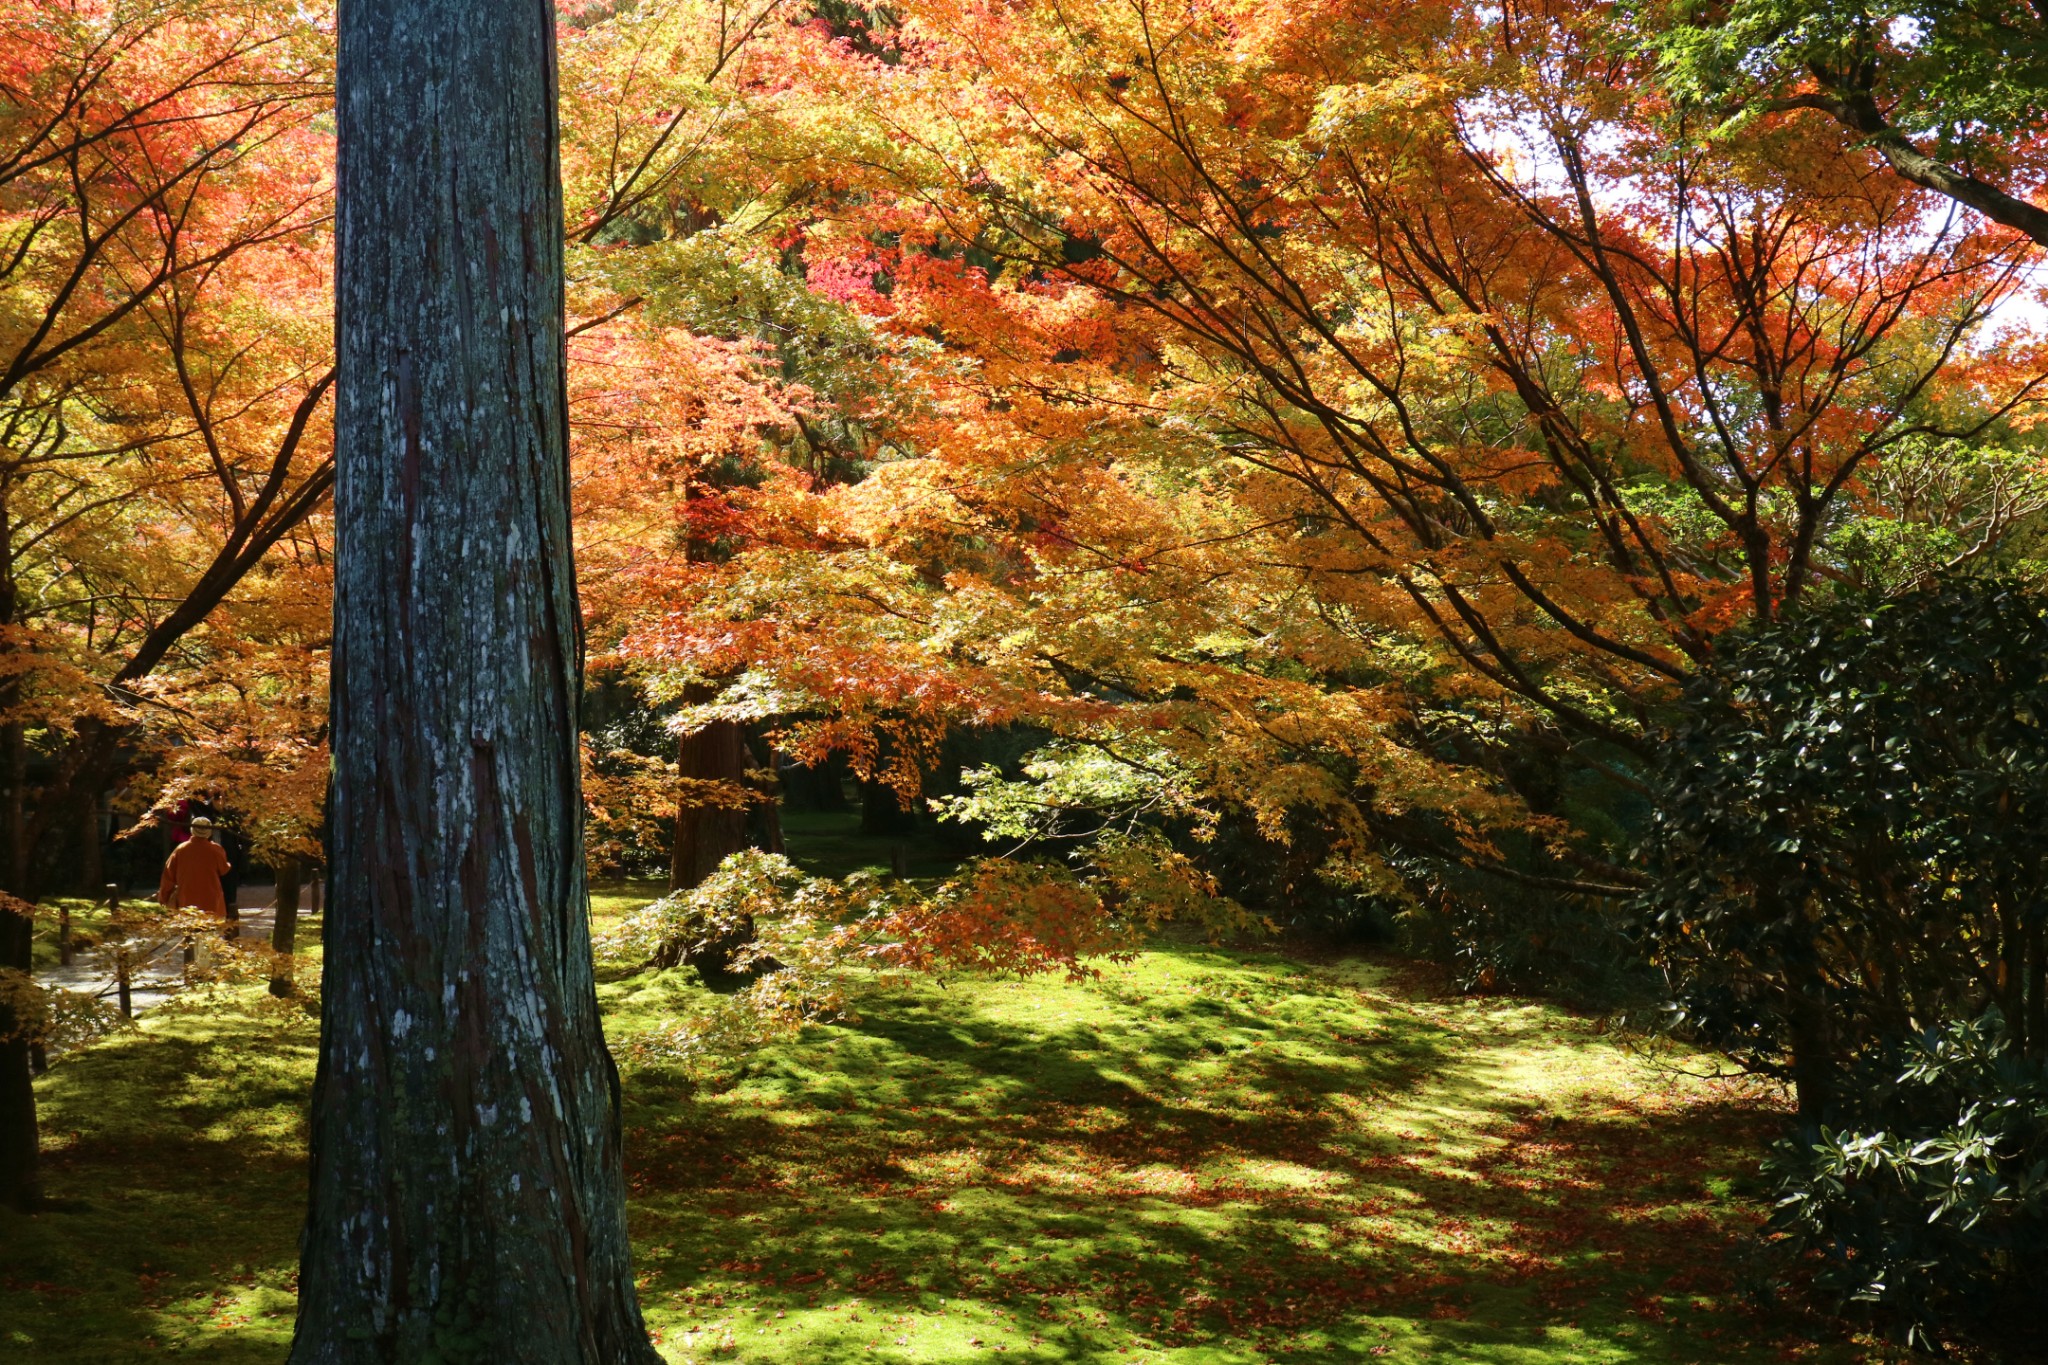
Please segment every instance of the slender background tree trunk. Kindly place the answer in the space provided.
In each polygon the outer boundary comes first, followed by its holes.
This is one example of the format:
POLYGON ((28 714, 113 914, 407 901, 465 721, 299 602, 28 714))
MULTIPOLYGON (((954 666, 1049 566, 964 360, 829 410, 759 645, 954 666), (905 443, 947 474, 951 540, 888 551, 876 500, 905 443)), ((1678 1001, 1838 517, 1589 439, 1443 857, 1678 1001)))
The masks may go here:
MULTIPOLYGON (((0 1005, 0 1204, 25 1209, 33 1208, 40 1202, 39 1165, 39 1139, 29 1042, 24 1038, 7 1038, 17 1024, 11 1011, 0 1005)), ((31 964, 33 906, 0 892, 0 967, 27 972, 31 964)))
POLYGON ((104 894, 103 869, 106 835, 101 793, 87 791, 80 799, 80 857, 77 876, 78 894, 96 901, 104 894))
POLYGON ((276 959, 268 989, 274 997, 290 997, 296 993, 292 963, 294 953, 302 876, 301 860, 295 855, 286 855, 277 860, 271 947, 276 959))
POLYGON ((656 1363, 642 1324, 627 1258, 616 1077, 596 1012, 582 856, 577 734, 581 642, 567 511, 561 208, 555 120, 554 7, 545 0, 346 0, 339 12, 338 408, 332 899, 326 914, 323 1041, 312 1115, 312 1192, 303 1249, 294 1363, 656 1363))
MULTIPOLYGON (((39 1162, 39 1130, 28 1040, 11 1036, 20 1025, 11 1007, 0 997, 0 1205, 29 1209, 40 1203, 39 1162)), ((21 838, 21 730, 17 723, 0 724, 0 816, 0 889, 15 894, 0 894, 0 968, 29 973, 33 963, 33 907, 26 899, 34 894, 27 882, 27 860, 21 838)), ((8 482, 0 477, 0 624, 13 625, 16 599, 7 511, 8 482)), ((0 686, 0 708, 11 708, 17 700, 18 681, 12 673, 0 686)))

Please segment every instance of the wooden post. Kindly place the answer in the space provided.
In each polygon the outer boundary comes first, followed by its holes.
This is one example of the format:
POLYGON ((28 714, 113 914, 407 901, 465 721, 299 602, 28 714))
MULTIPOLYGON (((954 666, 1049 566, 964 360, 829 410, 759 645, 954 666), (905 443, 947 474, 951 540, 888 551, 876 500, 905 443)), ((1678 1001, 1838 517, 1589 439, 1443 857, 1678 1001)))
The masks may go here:
MULTIPOLYGON (((132 968, 126 936, 116 938, 115 954, 116 979, 119 1007, 124 1017, 133 1018, 132 987, 132 968)), ((112 922, 118 918, 122 897, 122 889, 119 883, 107 883, 105 887, 110 932, 120 934, 119 927, 112 922)))
MULTIPOLYGON (((224 922, 222 937, 231 942, 238 941, 240 933, 239 896, 243 868, 237 861, 228 876, 222 879, 224 922)), ((225 853, 227 846, 227 833, 224 827, 216 826, 214 837, 225 853)), ((246 848, 233 856, 238 859, 246 858, 246 848)))

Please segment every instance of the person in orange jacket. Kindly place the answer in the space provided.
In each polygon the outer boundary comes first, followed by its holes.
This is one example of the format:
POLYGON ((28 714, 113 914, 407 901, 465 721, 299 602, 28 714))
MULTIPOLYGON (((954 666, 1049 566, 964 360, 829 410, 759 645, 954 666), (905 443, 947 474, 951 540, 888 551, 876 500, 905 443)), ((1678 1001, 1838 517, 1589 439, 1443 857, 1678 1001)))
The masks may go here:
POLYGON ((224 851, 214 842, 212 820, 200 815, 191 821, 191 837, 173 851, 166 862, 157 897, 160 904, 170 909, 196 908, 225 921, 226 909, 221 877, 230 870, 231 864, 224 851))

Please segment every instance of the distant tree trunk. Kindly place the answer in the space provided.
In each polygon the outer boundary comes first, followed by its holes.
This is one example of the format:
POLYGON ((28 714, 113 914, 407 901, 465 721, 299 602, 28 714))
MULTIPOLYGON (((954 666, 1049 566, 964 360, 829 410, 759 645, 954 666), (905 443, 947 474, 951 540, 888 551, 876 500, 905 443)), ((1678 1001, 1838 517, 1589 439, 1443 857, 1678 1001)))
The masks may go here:
MULTIPOLYGON (((31 1210, 40 1202, 39 1163, 39 1135, 34 1093, 30 1046, 26 1038, 8 1038, 16 1023, 12 1011, 0 1006, 0 1066, 0 1205, 31 1210)), ((32 965, 33 907, 14 897, 0 893, 0 967, 26 972, 32 965)))
POLYGON ((2029 986, 2027 1022, 2028 1056, 2036 1058, 2048 1057, 2048 919, 2037 910, 2032 919, 2028 933, 2028 972, 2029 986))
POLYGON ((231 940, 239 939, 239 899, 248 853, 248 845, 225 826, 216 826, 216 839, 230 860, 230 871, 221 878, 226 926, 225 936, 231 940))
MULTIPOLYGON (((12 1011, 0 1000, 0 1204, 29 1210, 40 1203, 39 1160, 39 1130, 33 1084, 34 1068, 29 1040, 10 1036, 18 1025, 12 1011)), ((25 748, 20 724, 0 724, 0 779, 5 781, 4 796, 0 796, 0 873, 6 887, 22 893, 22 897, 0 894, 0 968, 29 973, 33 966, 34 906, 27 901, 27 852, 23 835, 25 748)), ((12 687, 4 701, 12 702, 12 687)))
POLYGON ((268 989, 271 995, 286 998, 296 994, 292 958, 294 952, 302 872, 299 857, 287 854, 278 860, 276 868, 275 907, 271 946, 276 958, 268 989))
POLYGON ((771 853, 784 854, 786 850, 781 817, 781 789, 773 764, 773 755, 764 744, 749 743, 746 755, 753 761, 747 776, 747 785, 758 797, 749 809, 746 836, 749 846, 771 853))
MULTIPOLYGON (((721 719, 683 736, 679 744, 678 767, 680 778, 721 782, 746 791, 754 798, 744 809, 715 801, 686 799, 679 807, 670 888, 682 891, 702 884, 730 854, 750 848, 776 853, 784 852, 779 806, 772 776, 755 763, 742 725, 721 719)), ((662 970, 685 964, 696 968, 708 983, 719 985, 735 980, 733 958, 755 935, 750 917, 717 939, 704 941, 682 935, 658 946, 650 964, 662 970)), ((709 687, 693 687, 686 699, 699 704, 713 695, 709 687)))
POLYGON ((1810 939, 1794 938, 1785 954, 1785 973, 1787 989, 1786 1020, 1797 1124, 1810 1141, 1817 1141, 1833 1106, 1836 1065, 1826 992, 1820 971, 1818 951, 1810 939))
MULTIPOLYGON (((32 972, 34 917, 24 824, 25 747, 20 723, 0 724, 0 826, 0 938, 0 969, 32 972)), ((40 1205, 39 1133, 29 1040, 13 1037, 19 1021, 0 996, 0 1204, 26 1210, 40 1205)), ((8 521, 7 482, 0 479, 0 624, 13 624, 18 601, 8 521)), ((0 709, 11 709, 19 698, 19 674, 11 670, 0 681, 0 709)))
POLYGON ((0 724, 0 773, 4 773, 5 789, 4 808, 0 808, 0 842, 4 842, 4 871, 6 887, 28 899, 34 899, 30 885, 29 850, 26 835, 26 747, 23 727, 17 723, 0 724))
POLYGON ((617 1074, 601 1034, 588 932, 577 749, 581 645, 567 506, 562 249, 552 5, 546 0, 349 0, 338 11, 338 365, 331 902, 327 907, 322 1044, 312 1112, 312 1176, 292 1365, 503 1362, 507 1365, 657 1365, 635 1298, 625 1229, 617 1074))
POLYGON ((896 789, 883 782, 863 779, 860 783, 861 803, 861 817, 860 832, 865 835, 881 837, 904 837, 916 832, 917 825, 915 813, 906 807, 896 789))
POLYGON ((786 800, 792 809, 825 812, 844 812, 851 809, 844 787, 848 766, 844 753, 835 752, 816 765, 789 764, 780 770, 780 776, 786 800))
MULTIPOLYGON (((682 890, 701 885, 730 854, 754 846, 751 836, 754 811, 711 800, 692 800, 687 794, 679 805, 671 874, 671 889, 682 890)), ((681 779, 716 782, 746 788, 749 760, 743 727, 736 722, 719 720, 681 736, 678 749, 678 774, 681 779)), ((695 967, 708 983, 721 983, 731 976, 734 955, 754 938, 751 919, 716 940, 704 941, 679 937, 659 946, 651 964, 664 970, 681 964, 695 967)), ((712 689, 695 684, 688 699, 697 704, 710 699, 712 689)))
MULTIPOLYGON (((687 787, 678 812, 671 872, 671 889, 687 889, 701 884, 728 855, 748 847, 748 810, 715 801, 691 799, 687 787)), ((743 728, 735 721, 718 720, 683 735, 678 742, 678 777, 687 782, 716 782, 745 787, 749 763, 743 728)), ((691 685, 685 700, 698 705, 711 699, 712 689, 704 684, 691 685)))
POLYGON ((103 894, 104 850, 106 835, 103 822, 102 799, 98 792, 88 792, 80 799, 81 815, 80 835, 81 845, 78 885, 78 894, 95 900, 103 894))

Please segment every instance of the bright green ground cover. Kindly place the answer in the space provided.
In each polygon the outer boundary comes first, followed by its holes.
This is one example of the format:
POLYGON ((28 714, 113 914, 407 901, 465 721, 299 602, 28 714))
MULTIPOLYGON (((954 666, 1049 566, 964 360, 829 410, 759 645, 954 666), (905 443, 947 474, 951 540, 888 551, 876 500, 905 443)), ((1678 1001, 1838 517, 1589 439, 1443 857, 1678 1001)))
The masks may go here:
MULTIPOLYGON (((811 1029, 711 1081, 648 1068, 628 1072, 626 1121, 635 1242, 647 1315, 671 1361, 852 1362, 1082 1361, 1707 1362, 1865 1359, 1853 1346, 1807 1341, 1804 1323, 1753 1314, 1739 1296, 1755 1138, 1775 1118, 1761 1102, 1642 1059, 1557 1009, 1525 1002, 1437 1000, 1382 962, 1324 963, 1167 946, 1088 984, 956 980, 872 993, 856 1021, 811 1029)), ((61 1064, 41 1083, 53 1194, 89 1201, 87 1211, 0 1218, 0 1359, 279 1361, 290 1332, 294 1246, 302 1198, 302 1106, 314 1059, 311 1029, 240 1007, 207 1017, 171 1017, 61 1064)), ((615 1042, 706 998, 684 974, 613 978, 603 988, 615 1042)))

